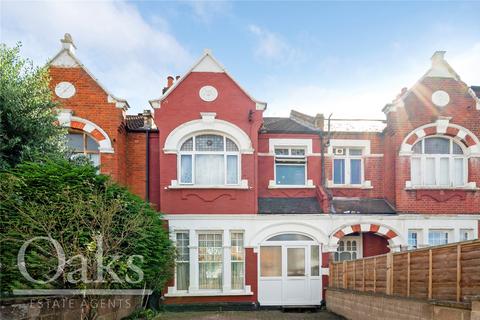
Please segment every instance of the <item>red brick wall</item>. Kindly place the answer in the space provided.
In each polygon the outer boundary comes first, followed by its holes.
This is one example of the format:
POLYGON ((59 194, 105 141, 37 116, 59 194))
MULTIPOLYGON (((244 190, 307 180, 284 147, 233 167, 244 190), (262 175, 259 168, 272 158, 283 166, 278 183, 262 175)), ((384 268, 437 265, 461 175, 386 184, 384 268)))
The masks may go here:
MULTIPOLYGON (((197 119, 201 119, 200 112, 216 112, 216 118, 233 123, 243 130, 251 138, 253 149, 257 149, 258 130, 262 122, 262 111, 256 111, 256 104, 224 73, 195 72, 188 75, 162 103, 161 108, 155 110, 155 121, 160 130, 159 143, 162 150, 166 139, 172 130, 184 123, 197 119), (206 102, 200 99, 198 92, 205 85, 212 85, 218 89, 218 98, 212 102, 206 102), (251 121, 249 121, 249 111, 254 111, 251 121)), ((211 213, 254 214, 257 210, 257 156, 246 154, 241 155, 241 179, 247 179, 250 189, 243 190, 233 189, 188 189, 174 190, 168 188, 172 180, 177 180, 177 154, 165 154, 161 152, 160 157, 160 193, 161 201, 160 208, 162 212, 171 214, 194 213, 211 213)))
POLYGON ((146 198, 146 136, 145 132, 129 132, 127 138, 127 169, 126 173, 127 177, 127 185, 130 191, 138 195, 144 199, 146 198))
MULTIPOLYGON (((405 99, 405 107, 389 113, 387 119, 389 130, 392 134, 388 139, 389 151, 395 154, 395 163, 389 158, 389 166, 395 166, 395 203, 398 211, 408 213, 437 213, 441 214, 468 213, 480 213, 480 192, 464 191, 447 191, 443 190, 433 191, 405 191, 405 182, 410 180, 410 156, 398 156, 403 139, 413 130, 423 125, 435 122, 439 116, 450 117, 450 123, 459 125, 472 131, 476 136, 480 136, 480 111, 475 109, 475 102, 468 92, 468 87, 462 82, 458 82, 453 79, 443 78, 425 78, 422 82, 416 85, 405 99), (450 94, 450 103, 444 108, 435 107, 431 101, 431 94, 437 90, 444 90, 450 94)), ((473 181, 480 185, 480 158, 469 158, 469 182, 473 181)), ((385 186, 392 177, 388 173, 385 177, 385 186)), ((388 197, 393 199, 393 195, 389 192, 388 197)))
POLYGON ((382 254, 390 252, 390 250, 388 247, 389 243, 386 239, 380 236, 376 235, 372 233, 362 233, 362 239, 363 257, 368 257, 382 254))
POLYGON ((51 77, 50 86, 53 92, 56 85, 60 82, 65 81, 71 82, 76 87, 76 92, 74 96, 68 99, 59 98, 53 93, 54 100, 59 102, 61 108, 70 109, 73 111, 73 115, 81 118, 90 120, 102 128, 108 135, 112 142, 112 146, 115 151, 114 154, 101 153, 101 172, 110 175, 116 180, 122 183, 126 183, 125 176, 125 171, 121 170, 124 166, 123 162, 126 157, 122 157, 125 149, 125 133, 120 128, 123 122, 123 110, 116 108, 114 103, 107 103, 108 95, 82 68, 66 68, 50 67, 49 72, 51 77))

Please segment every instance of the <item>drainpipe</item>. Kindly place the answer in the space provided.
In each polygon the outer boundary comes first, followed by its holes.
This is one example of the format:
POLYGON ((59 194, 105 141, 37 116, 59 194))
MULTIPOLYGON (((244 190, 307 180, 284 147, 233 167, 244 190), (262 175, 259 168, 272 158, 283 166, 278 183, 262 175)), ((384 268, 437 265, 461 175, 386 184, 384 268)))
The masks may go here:
POLYGON ((150 158, 149 160, 150 152, 150 143, 149 139, 150 135, 150 128, 147 128, 146 131, 146 201, 149 202, 149 185, 150 181, 149 174, 149 170, 150 158))

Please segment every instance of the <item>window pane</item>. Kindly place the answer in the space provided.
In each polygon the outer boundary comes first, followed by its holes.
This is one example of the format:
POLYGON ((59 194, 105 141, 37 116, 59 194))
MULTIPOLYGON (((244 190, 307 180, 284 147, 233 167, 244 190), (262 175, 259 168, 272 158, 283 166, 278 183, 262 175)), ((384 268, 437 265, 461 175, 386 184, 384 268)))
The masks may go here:
POLYGON ((450 152, 450 141, 449 139, 441 138, 435 137, 437 138, 428 138, 424 140, 425 142, 425 153, 428 154, 449 154, 450 152))
POLYGON ((334 184, 345 184, 345 160, 343 159, 334 159, 334 184))
POLYGON ((282 275, 282 246, 260 246, 261 272, 261 277, 278 277, 282 275))
POLYGON ((413 153, 416 154, 422 154, 423 152, 422 153, 422 148, 423 140, 418 142, 413 146, 413 153))
POLYGON ((97 151, 99 150, 99 146, 97 142, 94 139, 87 135, 86 137, 87 141, 87 143, 86 150, 91 151, 97 151))
POLYGON ((181 155, 181 175, 180 182, 183 183, 192 183, 192 156, 190 155, 181 155))
POLYGON ((226 139, 226 151, 238 151, 238 147, 237 146, 231 139, 227 138, 226 139))
POLYGON ((67 136, 67 145, 68 147, 77 151, 82 151, 83 153, 84 147, 83 138, 83 134, 79 133, 69 133, 67 136))
POLYGON ((176 282, 177 290, 188 290, 189 286, 189 263, 179 262, 181 263, 177 263, 176 268, 176 282))
POLYGON ((189 236, 188 232, 176 233, 176 244, 177 254, 176 261, 177 259, 176 268, 176 280, 177 290, 187 290, 189 286, 189 236))
POLYGON ((244 263, 242 262, 232 262, 232 271, 231 285, 232 289, 243 289, 244 287, 244 263))
POLYGON ((278 155, 289 155, 289 149, 287 148, 275 148, 275 154, 278 155))
POLYGON ((320 275, 319 270, 320 272, 319 250, 319 246, 318 245, 315 245, 311 246, 311 276, 318 276, 320 275))
POLYGON ((461 186, 465 185, 464 164, 464 159, 454 159, 454 186, 461 186))
POLYGON ((453 141, 452 140, 452 144, 453 154, 463 154, 463 150, 462 149, 458 144, 453 141))
POLYGON ((439 171, 440 169, 439 178, 439 184, 445 186, 451 185, 450 184, 450 177, 449 162, 449 158, 440 158, 440 166, 439 171))
POLYGON ((100 164, 100 154, 96 153, 94 154, 87 154, 87 157, 91 162, 94 166, 99 166, 100 164))
POLYGON ((190 138, 187 140, 182 144, 181 151, 193 151, 193 138, 190 138))
POLYGON ((231 234, 231 262, 232 260, 231 267, 231 285, 232 289, 243 289, 244 283, 244 252, 243 237, 243 233, 236 232, 231 234))
POLYGON ((349 148, 349 155, 355 156, 359 156, 362 155, 362 149, 358 148, 349 148))
POLYGON ((309 237, 304 235, 298 234, 282 234, 271 237, 266 241, 312 241, 314 240, 309 237))
POLYGON ((413 248, 417 248, 417 232, 415 231, 408 231, 408 243, 409 247, 413 248))
POLYGON ((352 257, 350 252, 341 252, 339 258, 340 261, 349 260, 351 260, 352 257))
POLYGON ((291 155, 294 156, 301 156, 305 155, 305 149, 301 148, 292 148, 291 151, 291 155))
POLYGON ((350 174, 351 184, 361 184, 361 160, 359 159, 351 159, 350 162, 350 174))
POLYGON ((303 248, 287 248, 287 275, 290 276, 304 276, 305 274, 305 249, 303 248))
POLYGON ((276 164, 276 184, 281 185, 305 185, 305 165, 286 165, 276 164))
POLYGON ((448 242, 448 232, 446 231, 429 231, 429 245, 440 245, 447 244, 448 242))
POLYGON ((237 160, 239 158, 235 155, 228 155, 227 158, 227 184, 238 184, 238 165, 237 160))
POLYGON ((417 185, 421 185, 421 159, 419 158, 412 158, 411 161, 411 181, 412 185, 416 186, 417 185))
POLYGON ((425 178, 425 184, 428 185, 436 185, 436 175, 435 162, 435 158, 426 158, 425 178))
POLYGON ((195 139, 195 145, 196 151, 224 151, 224 140, 223 136, 215 135, 198 135, 195 139))
POLYGON ((224 155, 195 155, 195 183, 199 185, 222 185, 225 183, 225 179, 224 174, 225 174, 224 159, 224 155))
POLYGON ((198 246, 199 248, 199 287, 202 289, 221 289, 222 285, 222 271, 223 251, 222 234, 199 234, 198 246))

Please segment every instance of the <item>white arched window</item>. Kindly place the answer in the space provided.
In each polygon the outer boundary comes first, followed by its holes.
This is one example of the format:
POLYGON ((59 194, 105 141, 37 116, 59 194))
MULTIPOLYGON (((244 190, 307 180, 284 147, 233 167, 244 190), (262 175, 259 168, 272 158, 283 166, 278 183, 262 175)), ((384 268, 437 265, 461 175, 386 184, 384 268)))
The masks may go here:
POLYGON ((178 165, 179 169, 179 178, 180 184, 201 185, 215 186, 222 185, 238 185, 240 180, 240 171, 239 150, 237 144, 232 140, 226 136, 215 134, 200 134, 189 138, 183 142, 180 148, 178 165))
POLYGON ((466 185, 467 177, 467 158, 464 153, 463 147, 451 138, 435 136, 426 138, 416 143, 413 147, 413 154, 411 158, 411 178, 412 186, 441 187, 462 187, 466 185))
POLYGON ((76 130, 69 130, 67 137, 67 146, 71 149, 72 153, 72 157, 85 156, 96 166, 100 166, 100 157, 99 144, 91 136, 86 133, 82 131, 76 130))

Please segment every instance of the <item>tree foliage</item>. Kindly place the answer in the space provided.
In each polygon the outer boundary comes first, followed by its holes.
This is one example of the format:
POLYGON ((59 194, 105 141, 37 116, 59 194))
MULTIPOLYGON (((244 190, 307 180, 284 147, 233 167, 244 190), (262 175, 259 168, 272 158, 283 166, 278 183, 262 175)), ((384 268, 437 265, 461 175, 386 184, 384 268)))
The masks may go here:
MULTIPOLYGON (((93 289, 116 288, 134 288, 161 289, 172 275, 174 256, 173 246, 159 214, 141 199, 113 182, 106 176, 97 174, 96 169, 87 163, 73 163, 67 160, 47 160, 40 162, 30 162, 22 163, 0 175, 0 211, 1 217, 0 252, 2 292, 17 289, 48 288, 81 288, 93 289), (47 283, 31 283, 19 271, 17 264, 17 255, 21 246, 28 240, 39 236, 52 238, 59 242, 65 252, 66 259, 71 259, 67 263, 64 273, 56 279, 47 283), (102 247, 103 265, 111 264, 111 268, 121 281, 129 278, 136 281, 139 275, 127 266, 127 258, 134 255, 142 256, 143 260, 137 257, 134 262, 144 273, 143 280, 136 283, 118 282, 105 271, 104 282, 92 281, 98 278, 98 258, 99 243, 102 247), (81 269, 83 262, 87 267, 85 274, 81 269)), ((28 272, 35 280, 47 281, 55 275, 59 261, 54 246, 48 241, 36 240, 27 247, 25 262, 28 272)))
POLYGON ((49 88, 49 75, 46 67, 40 68, 34 67, 31 61, 23 59, 19 56, 20 46, 11 49, 0 43, 0 170, 13 166, 24 160, 32 161, 49 154, 54 154, 62 149, 64 136, 63 131, 60 127, 53 124, 56 119, 55 104, 52 100, 51 92, 49 88))

